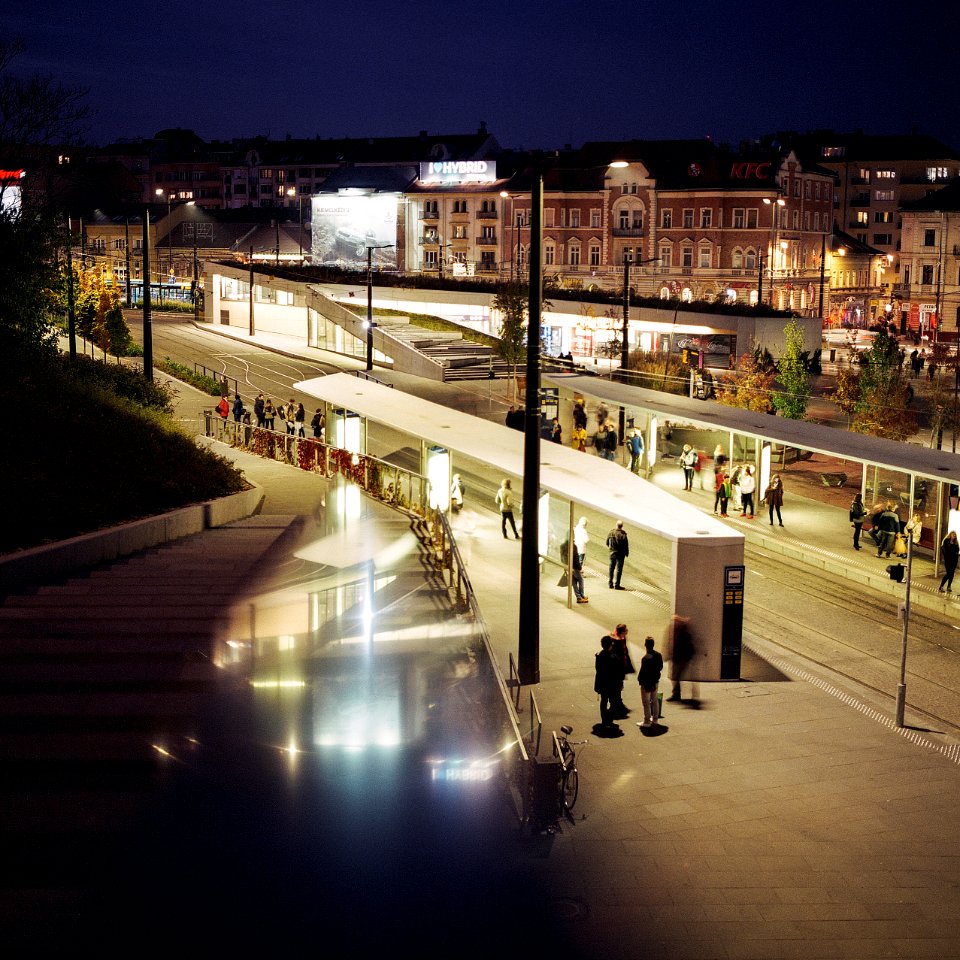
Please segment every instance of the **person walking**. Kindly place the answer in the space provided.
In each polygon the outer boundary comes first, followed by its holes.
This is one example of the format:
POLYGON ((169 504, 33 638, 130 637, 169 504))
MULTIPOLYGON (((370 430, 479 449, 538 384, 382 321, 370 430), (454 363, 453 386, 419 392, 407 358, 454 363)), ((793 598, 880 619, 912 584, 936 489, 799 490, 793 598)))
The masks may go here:
POLYGON ((692 448, 690 444, 684 444, 680 459, 680 463, 684 473, 685 486, 684 491, 693 491, 693 482, 698 460, 698 452, 692 448))
POLYGON ((752 465, 747 464, 743 468, 740 478, 739 486, 741 497, 741 517, 745 516, 750 519, 754 519, 754 495, 756 487, 756 482, 752 465))
POLYGON ((879 519, 878 527, 879 535, 877 558, 884 554, 889 559, 894 547, 896 537, 900 530, 900 521, 892 503, 888 502, 885 509, 879 519))
POLYGON ((728 480, 722 466, 715 466, 715 497, 713 511, 716 516, 719 513, 726 516, 726 496, 724 493, 724 485, 728 480), (721 501, 723 501, 722 514, 720 510, 721 501))
POLYGON ((585 425, 575 425, 572 432, 572 444, 573 448, 581 452, 585 452, 586 450, 588 437, 585 425))
POLYGON ((600 705, 600 724, 604 733, 610 731, 617 726, 613 721, 613 703, 622 688, 624 676, 621 663, 613 649, 613 637, 608 635, 601 638, 601 650, 595 654, 595 677, 594 690, 599 695, 600 705))
POLYGON ((264 395, 261 391, 255 399, 253 408, 257 423, 257 428, 262 428, 264 425, 264 419, 265 402, 264 395))
POLYGON ((641 463, 644 450, 643 438, 639 432, 635 428, 631 428, 626 446, 630 457, 629 466, 630 471, 635 474, 639 473, 641 463))
POLYGON ((610 635, 613 644, 611 648, 617 659, 619 667, 620 681, 617 689, 611 693, 611 714, 613 719, 624 719, 630 715, 630 709, 625 704, 622 698, 623 682, 625 676, 636 672, 631 659, 627 642, 628 628, 626 624, 618 623, 610 635))
POLYGON ((586 430, 588 420, 585 408, 585 401, 582 399, 577 399, 574 404, 573 411, 574 428, 586 430))
POLYGON ((450 502, 452 513, 459 513, 463 505, 463 496, 464 490, 462 481, 459 473, 455 473, 452 478, 450 497, 450 502))
POLYGON ((619 442, 617 431, 613 424, 607 420, 606 427, 606 433, 604 437, 604 444, 601 452, 601 456, 610 461, 615 461, 619 442))
POLYGON ((325 431, 325 417, 322 412, 322 408, 317 407, 315 413, 311 420, 311 425, 314 438, 323 440, 325 431))
POLYGON ((861 550, 860 538, 864 521, 867 515, 867 512, 862 500, 862 494, 857 491, 851 504, 849 514, 850 521, 854 531, 853 536, 853 546, 855 550, 861 550))
MULTIPOLYGON (((674 614, 668 628, 668 639, 671 668, 670 675, 672 683, 672 691, 668 701, 678 702, 682 700, 681 682, 688 679, 690 664, 695 654, 695 650, 689 618, 674 614)), ((695 681, 691 681, 692 703, 696 703, 698 690, 695 681)))
POLYGON ((637 678, 640 687, 644 718, 641 727, 648 727, 657 723, 659 719, 659 703, 658 686, 663 668, 663 659, 661 654, 655 650, 655 642, 653 637, 647 636, 644 641, 645 652, 640 662, 637 678))
POLYGON ((623 569, 625 560, 629 554, 629 539, 622 520, 618 520, 614 528, 610 531, 606 540, 606 544, 610 551, 608 585, 610 589, 622 590, 626 589, 621 584, 623 569))
POLYGON ((294 416, 295 427, 296 435, 301 438, 305 438, 305 409, 303 403, 298 403, 296 409, 294 416))
POLYGON ((275 427, 275 423, 276 411, 271 398, 266 398, 264 405, 264 425, 267 430, 274 431, 275 427))
POLYGON ((561 578, 560 585, 565 585, 566 568, 568 564, 571 572, 571 582, 577 603, 589 603, 589 599, 585 597, 584 583, 582 572, 582 564, 578 550, 569 540, 565 540, 560 549, 561 560, 564 566, 564 574, 561 578))
POLYGON ((514 506, 512 486, 510 479, 504 479, 495 497, 495 501, 499 508, 501 516, 501 525, 503 537, 509 539, 506 531, 508 521, 516 539, 520 539, 515 522, 513 510, 514 506))
POLYGON ((781 511, 783 500, 783 488, 782 481, 779 474, 774 474, 764 494, 764 499, 768 507, 770 522, 770 526, 774 523, 773 519, 775 510, 779 526, 783 526, 781 511))
POLYGON ((939 592, 952 592, 952 584, 960 555, 960 542, 955 531, 950 531, 941 543, 941 556, 945 568, 945 572, 939 586, 939 592))
POLYGON ((226 421, 230 411, 230 407, 226 396, 221 396, 219 401, 215 408, 216 411, 223 421, 226 421))

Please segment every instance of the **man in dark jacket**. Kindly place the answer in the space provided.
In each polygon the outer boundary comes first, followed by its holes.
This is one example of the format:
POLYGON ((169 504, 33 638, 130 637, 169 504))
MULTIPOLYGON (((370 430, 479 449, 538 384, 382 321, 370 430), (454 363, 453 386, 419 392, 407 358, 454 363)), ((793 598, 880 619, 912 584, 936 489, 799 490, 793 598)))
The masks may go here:
POLYGON ((889 558, 893 548, 896 536, 900 531, 900 523, 899 518, 891 503, 887 503, 886 508, 880 516, 878 526, 881 538, 878 542, 878 549, 877 558, 884 554, 889 558))
POLYGON ((628 536, 623 527, 623 520, 618 520, 616 526, 609 532, 606 543, 610 551, 608 585, 610 589, 625 590, 621 583, 624 562, 629 553, 629 543, 628 536))
POLYGON ((254 413, 257 423, 257 427, 262 428, 264 424, 264 418, 265 402, 264 393, 260 392, 254 402, 254 413))
POLYGON ((604 636, 601 640, 601 649, 595 656, 595 666, 596 672, 594 689, 600 698, 600 712, 601 726, 607 730, 616 727, 612 717, 612 701, 619 697, 623 682, 624 674, 622 662, 613 649, 613 636, 604 636))
POLYGON ((663 669, 663 662, 662 655, 654 649, 655 642, 653 637, 649 636, 645 640, 645 647, 646 651, 640 662, 638 676, 644 713, 644 719, 641 726, 646 727, 656 724, 659 718, 659 702, 658 685, 663 669))

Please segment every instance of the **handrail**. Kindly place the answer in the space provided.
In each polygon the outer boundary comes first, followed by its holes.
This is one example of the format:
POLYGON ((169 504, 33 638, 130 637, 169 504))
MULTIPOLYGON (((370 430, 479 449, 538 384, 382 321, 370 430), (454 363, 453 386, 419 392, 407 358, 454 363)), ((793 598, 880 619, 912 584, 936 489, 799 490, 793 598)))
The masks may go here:
POLYGON ((383 381, 371 375, 364 370, 353 370, 352 373, 357 377, 386 387, 393 388, 394 384, 383 381))

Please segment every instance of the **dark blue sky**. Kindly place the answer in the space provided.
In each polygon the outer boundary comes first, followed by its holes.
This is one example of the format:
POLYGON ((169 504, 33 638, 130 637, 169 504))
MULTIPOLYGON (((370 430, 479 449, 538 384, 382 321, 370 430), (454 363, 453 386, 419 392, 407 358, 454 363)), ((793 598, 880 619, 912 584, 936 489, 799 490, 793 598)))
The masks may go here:
POLYGON ((468 132, 482 120, 505 147, 552 147, 593 139, 701 137, 731 142, 780 129, 861 129, 869 133, 929 132, 960 150, 960 120, 946 3, 922 9, 882 0, 860 5, 815 0, 796 6, 748 1, 480 0, 474 4, 421 0, 405 4, 360 0, 315 3, 175 0, 153 5, 37 0, 5 15, 5 34, 27 43, 20 70, 37 69, 90 89, 90 141, 151 134, 165 127, 189 127, 206 139, 248 135, 333 137, 468 132))

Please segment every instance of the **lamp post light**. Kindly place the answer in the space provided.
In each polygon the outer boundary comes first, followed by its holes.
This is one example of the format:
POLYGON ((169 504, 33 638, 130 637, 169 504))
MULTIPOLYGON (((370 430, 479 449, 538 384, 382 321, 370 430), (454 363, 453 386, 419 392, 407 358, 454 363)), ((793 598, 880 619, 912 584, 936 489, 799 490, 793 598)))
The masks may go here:
MULTIPOLYGON (((771 230, 773 234, 773 242, 767 259, 769 272, 770 306, 774 306, 774 264, 776 256, 776 250, 779 237, 780 216, 776 207, 785 207, 786 202, 781 195, 774 198, 763 197, 763 203, 771 207, 771 230)), ((758 290, 758 302, 763 302, 761 297, 758 290)))
POLYGON ((391 248, 393 244, 366 245, 367 257, 367 306, 366 335, 367 342, 366 365, 366 371, 373 371, 373 332, 374 326, 372 310, 372 289, 373 283, 372 254, 375 249, 391 248))
POLYGON ((303 197, 302 193, 298 193, 297 188, 291 187, 286 190, 287 197, 292 197, 297 196, 298 200, 298 236, 299 256, 301 267, 303 264, 303 216, 302 205, 303 197))

